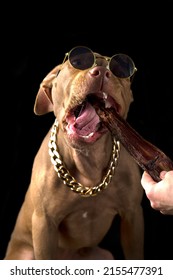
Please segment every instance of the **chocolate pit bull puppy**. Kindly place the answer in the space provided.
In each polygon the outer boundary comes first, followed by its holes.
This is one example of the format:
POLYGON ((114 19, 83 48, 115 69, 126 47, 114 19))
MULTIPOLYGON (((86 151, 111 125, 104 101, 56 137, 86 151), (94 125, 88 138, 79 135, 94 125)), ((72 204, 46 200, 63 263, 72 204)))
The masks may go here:
POLYGON ((30 184, 16 222, 5 256, 6 260, 21 260, 86 259, 115 259, 109 251, 98 246, 110 228, 116 215, 121 216, 121 242, 125 259, 143 259, 143 249, 144 229, 143 214, 141 203, 143 192, 140 181, 141 177, 137 164, 106 127, 102 123, 90 101, 93 95, 97 95, 105 101, 105 107, 114 106, 120 115, 126 119, 130 105, 133 100, 131 88, 131 79, 136 69, 132 60, 127 56, 122 54, 116 55, 111 58, 94 53, 83 45, 72 49, 66 56, 62 64, 55 67, 45 78, 41 84, 35 101, 34 110, 35 114, 40 115, 53 112, 55 116, 55 122, 43 141, 33 163, 32 174, 30 184))

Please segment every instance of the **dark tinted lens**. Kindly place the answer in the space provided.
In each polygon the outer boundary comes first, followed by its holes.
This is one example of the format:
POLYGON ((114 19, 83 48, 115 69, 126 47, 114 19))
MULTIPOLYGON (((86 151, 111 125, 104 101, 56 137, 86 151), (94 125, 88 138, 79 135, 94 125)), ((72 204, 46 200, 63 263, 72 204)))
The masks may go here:
POLYGON ((114 56, 113 56, 110 61, 109 66, 110 69, 114 75, 120 78, 126 78, 132 76, 134 74, 135 68, 134 64, 131 58, 128 56, 124 54, 118 54, 114 56))
POLYGON ((69 55, 69 60, 72 66, 75 68, 82 70, 84 70, 92 67, 94 63, 94 55, 92 51, 86 47, 74 47, 76 48, 72 49, 69 55))

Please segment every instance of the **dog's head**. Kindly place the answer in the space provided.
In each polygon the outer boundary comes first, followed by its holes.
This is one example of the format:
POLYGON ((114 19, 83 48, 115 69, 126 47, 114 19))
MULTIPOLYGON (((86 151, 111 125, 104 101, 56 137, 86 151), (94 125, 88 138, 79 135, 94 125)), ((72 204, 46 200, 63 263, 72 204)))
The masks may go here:
POLYGON ((35 100, 34 110, 35 114, 40 115, 53 111, 59 123, 59 127, 64 131, 71 140, 76 141, 91 143, 95 142, 99 138, 105 133, 108 132, 107 128, 102 124, 94 108, 91 104, 92 96, 96 95, 104 100, 106 108, 112 106, 116 108, 117 112, 126 119, 128 113, 129 107, 133 99, 131 88, 131 74, 135 69, 129 68, 135 65, 130 60, 131 65, 129 65, 128 56, 123 55, 115 56, 116 60, 93 52, 89 49, 84 47, 73 48, 69 54, 66 54, 68 59, 61 64, 55 67, 44 79, 41 84, 35 100), (125 72, 121 72, 121 66, 126 68, 125 72))

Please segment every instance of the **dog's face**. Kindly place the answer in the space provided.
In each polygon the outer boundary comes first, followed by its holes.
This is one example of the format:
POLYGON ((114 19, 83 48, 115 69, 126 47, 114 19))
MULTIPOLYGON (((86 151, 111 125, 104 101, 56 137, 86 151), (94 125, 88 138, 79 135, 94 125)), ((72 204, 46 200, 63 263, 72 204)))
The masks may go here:
POLYGON ((53 111, 59 123, 59 126, 67 136, 71 142, 76 142, 93 143, 104 134, 108 132, 107 128, 102 124, 95 110, 90 101, 93 95, 96 95, 103 99, 106 107, 114 106, 119 114, 126 119, 130 104, 133 100, 130 78, 117 78, 108 68, 108 61, 101 55, 95 52, 96 62, 94 66, 85 70, 75 69, 68 60, 64 63, 54 68, 45 78, 42 83, 36 98, 34 109, 35 113, 39 115, 53 111))

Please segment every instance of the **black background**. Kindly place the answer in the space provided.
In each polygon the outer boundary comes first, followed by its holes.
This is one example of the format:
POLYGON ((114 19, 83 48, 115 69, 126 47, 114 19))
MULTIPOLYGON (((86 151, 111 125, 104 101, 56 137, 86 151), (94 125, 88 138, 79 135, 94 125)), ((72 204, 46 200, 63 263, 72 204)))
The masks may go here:
MULTIPOLYGON (((29 183, 33 159, 42 140, 54 118, 52 114, 41 116, 35 116, 33 112, 33 106, 40 82, 53 67, 62 62, 65 53, 77 45, 86 45, 94 51, 109 56, 122 51, 132 57, 138 70, 132 85, 134 100, 129 113, 128 119, 130 123, 141 135, 164 151, 173 160, 173 131, 172 127, 173 117, 172 103, 173 68, 172 33, 173 19, 170 0, 153 6, 146 2, 137 4, 132 2, 116 1, 97 4, 94 8, 92 2, 80 2, 75 4, 63 3, 59 6, 58 2, 50 2, 38 7, 27 3, 6 7, 4 14, 5 18, 1 25, 1 53, 2 61, 1 108, 2 115, 1 120, 2 133, 1 162, 1 173, 0 212, 0 258, 2 259, 19 210, 29 183)), ((148 200, 144 195, 143 204, 145 223, 145 259, 173 259, 173 216, 165 216, 151 208, 148 200)), ((116 229, 115 223, 104 242, 105 246, 114 251, 114 247, 119 246, 115 241, 116 229)))

